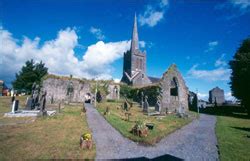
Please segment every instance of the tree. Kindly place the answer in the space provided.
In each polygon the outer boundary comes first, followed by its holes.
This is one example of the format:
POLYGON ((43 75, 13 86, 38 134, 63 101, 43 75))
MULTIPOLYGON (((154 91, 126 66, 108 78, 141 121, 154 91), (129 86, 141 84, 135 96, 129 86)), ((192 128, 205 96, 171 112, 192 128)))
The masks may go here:
MULTIPOLYGON (((196 103, 198 103, 198 99, 197 94, 194 94, 194 98, 192 100, 192 109, 194 110, 199 110, 197 108, 198 104, 196 103)), ((197 112, 198 112, 199 111, 197 111, 197 112)))
POLYGON ((40 63, 36 63, 36 65, 32 58, 31 60, 26 61, 25 65, 20 69, 22 70, 18 72, 20 73, 16 73, 16 78, 12 83, 14 89, 19 91, 24 90, 28 92, 31 92, 31 89, 34 82, 40 84, 43 76, 45 76, 48 72, 48 68, 46 68, 44 63, 42 63, 42 60, 40 63))
POLYGON ((231 76, 230 79, 231 79, 230 84, 229 82, 231 88, 232 94, 233 96, 242 101, 242 103, 247 110, 249 117, 250 115, 250 68, 250 38, 248 38, 244 40, 231 61, 229 63, 230 67, 232 70, 231 76))

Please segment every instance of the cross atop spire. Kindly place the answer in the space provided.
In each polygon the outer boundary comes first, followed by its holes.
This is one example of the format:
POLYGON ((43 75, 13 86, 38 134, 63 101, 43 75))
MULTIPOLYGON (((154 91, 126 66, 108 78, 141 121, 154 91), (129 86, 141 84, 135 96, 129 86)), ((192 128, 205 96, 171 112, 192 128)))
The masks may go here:
POLYGON ((135 50, 139 49, 139 41, 137 27, 137 19, 136 14, 135 12, 134 23, 133 30, 131 44, 131 52, 134 53, 135 51, 135 50))

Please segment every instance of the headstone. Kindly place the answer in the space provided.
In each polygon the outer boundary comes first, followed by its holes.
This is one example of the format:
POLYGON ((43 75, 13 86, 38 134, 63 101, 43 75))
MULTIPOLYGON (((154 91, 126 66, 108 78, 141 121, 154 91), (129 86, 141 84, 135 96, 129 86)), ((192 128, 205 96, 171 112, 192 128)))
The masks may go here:
POLYGON ((10 112, 15 113, 17 110, 18 112, 19 104, 19 100, 15 100, 12 105, 12 111, 10 112))
POLYGON ((149 97, 145 96, 145 99, 143 107, 143 112, 148 112, 149 104, 147 100, 148 98, 149 97))
POLYGON ((139 106, 143 108, 144 106, 144 101, 143 100, 144 94, 145 93, 141 92, 141 106, 139 106))
POLYGON ((46 103, 46 96, 47 92, 44 90, 42 90, 41 95, 41 97, 39 101, 39 105, 40 111, 44 112, 45 111, 46 103))
POLYGON ((127 111, 128 111, 128 104, 126 100, 125 101, 123 107, 124 110, 127 111))
POLYGON ((160 112, 161 106, 160 98, 161 97, 157 96, 157 101, 155 107, 155 111, 160 112))
POLYGON ((177 116, 181 117, 179 118, 188 117, 186 113, 185 112, 185 108, 183 106, 179 106, 177 113, 177 116))
POLYGON ((24 109, 29 110, 33 109, 32 108, 32 101, 33 101, 31 97, 28 97, 26 103, 26 108, 24 109))
POLYGON ((32 98, 32 108, 30 109, 36 109, 34 108, 38 107, 39 103, 39 95, 40 89, 39 85, 36 85, 34 91, 31 93, 33 93, 32 98))

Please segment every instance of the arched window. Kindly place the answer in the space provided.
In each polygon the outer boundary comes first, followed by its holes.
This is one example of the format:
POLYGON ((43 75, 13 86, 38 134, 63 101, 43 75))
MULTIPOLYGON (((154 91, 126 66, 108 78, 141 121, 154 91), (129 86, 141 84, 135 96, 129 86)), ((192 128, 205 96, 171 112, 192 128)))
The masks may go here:
POLYGON ((178 82, 176 77, 175 77, 171 80, 170 89, 170 95, 173 96, 178 96, 178 82))
POLYGON ((143 59, 140 59, 140 68, 142 71, 143 66, 142 63, 143 65, 142 60, 143 59))

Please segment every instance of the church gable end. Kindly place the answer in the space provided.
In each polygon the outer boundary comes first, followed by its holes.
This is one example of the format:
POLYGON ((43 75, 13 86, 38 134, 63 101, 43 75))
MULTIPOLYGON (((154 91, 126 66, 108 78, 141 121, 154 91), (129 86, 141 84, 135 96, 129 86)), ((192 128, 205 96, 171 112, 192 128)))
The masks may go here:
POLYGON ((176 64, 172 65, 168 68, 167 72, 164 73, 163 76, 160 81, 160 85, 162 93, 161 98, 162 111, 160 111, 164 113, 167 112, 174 112, 179 110, 179 108, 181 108, 185 110, 188 110, 188 89, 183 78, 181 74, 178 70, 176 64))

